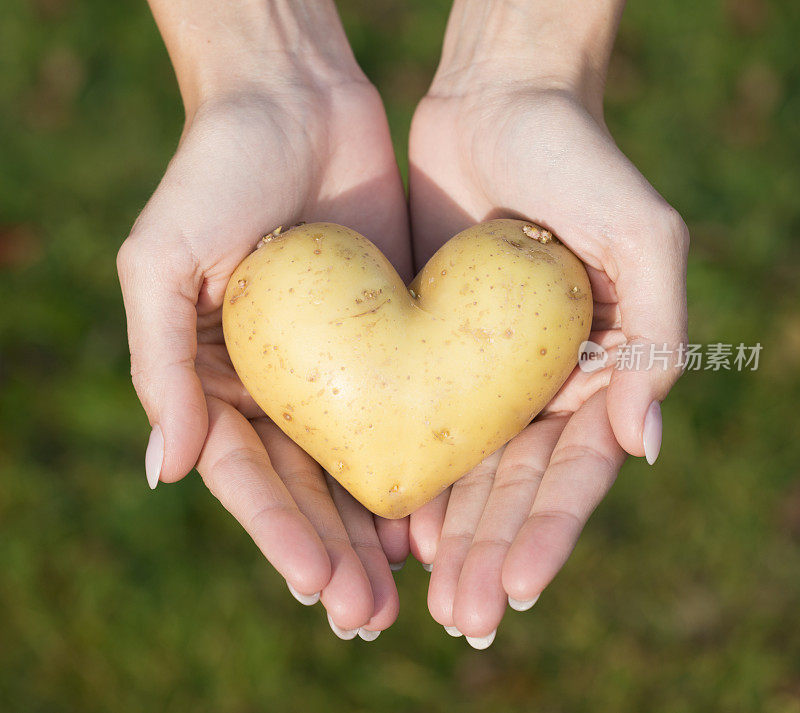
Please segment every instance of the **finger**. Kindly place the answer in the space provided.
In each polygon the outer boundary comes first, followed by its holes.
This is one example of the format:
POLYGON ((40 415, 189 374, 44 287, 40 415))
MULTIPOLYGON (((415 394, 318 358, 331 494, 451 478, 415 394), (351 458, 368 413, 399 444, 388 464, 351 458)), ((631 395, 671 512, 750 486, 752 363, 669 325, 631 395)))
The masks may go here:
POLYGON ((338 483, 329 477, 328 484, 354 550, 360 559, 371 585, 373 602, 373 609, 370 619, 359 629, 359 635, 368 640, 376 639, 376 633, 388 628, 396 620, 399 609, 399 599, 395 583, 387 560, 376 531, 372 514, 359 503, 338 483))
POLYGON ((409 526, 409 545, 411 554, 422 564, 427 568, 432 564, 435 558, 451 490, 448 488, 435 498, 410 515, 409 526))
POLYGON ((507 445, 500 461, 491 491, 461 571, 454 600, 453 616, 456 627, 468 637, 485 637, 496 630, 507 608, 508 599, 501 580, 502 565, 511 544, 530 513, 534 498, 556 443, 567 422, 567 416, 554 416, 533 423, 507 445))
POLYGON ((582 408, 571 417, 559 439, 536 495, 530 515, 520 530, 508 551, 502 570, 503 588, 510 598, 522 603, 536 599, 567 560, 588 518, 612 485, 626 455, 615 439, 607 415, 604 389, 586 402, 582 408))
POLYGON ((227 350, 224 344, 201 344, 198 349, 196 361, 196 371, 201 382, 204 393, 217 398, 233 406, 248 419, 265 418, 263 410, 258 406, 243 384, 233 367, 227 350))
POLYGON ((146 457, 147 481, 153 489, 159 480, 170 482, 180 479, 194 467, 206 438, 208 423, 205 398, 195 368, 196 344, 196 304, 201 278, 188 250, 178 244, 172 249, 163 237, 157 239, 132 234, 121 247, 117 261, 127 318, 133 384, 153 429, 146 457))
POLYGON ((301 593, 310 594, 321 591, 329 582, 331 575, 331 563, 321 540, 311 523, 298 508, 289 492, 276 473, 264 447, 249 422, 231 407, 212 396, 208 401, 210 429, 198 463, 198 470, 209 489, 227 510, 241 523, 264 555, 282 576, 301 593))
POLYGON ((686 342, 687 323, 686 272, 688 245, 688 231, 679 216, 671 208, 665 208, 663 215, 645 235, 637 235, 626 241, 615 240, 615 259, 620 273, 615 286, 619 298, 621 327, 628 340, 626 363, 618 362, 618 368, 614 369, 608 391, 608 412, 614 433, 621 446, 633 456, 645 456, 652 465, 660 451, 662 429, 660 403, 680 376, 681 370, 677 363, 678 346, 686 342), (667 361, 651 359, 660 353, 665 354, 667 361))
POLYGON ((278 473, 299 509, 307 518, 321 539, 327 552, 331 568, 331 576, 322 590, 320 598, 332 621, 332 627, 339 636, 352 634, 369 620, 374 610, 371 585, 360 559, 352 548, 348 534, 331 496, 324 474, 318 464, 269 420, 260 418, 253 424, 263 441, 278 473))
POLYGON ((410 549, 409 540, 409 517, 393 520, 380 517, 376 515, 374 519, 375 527, 384 552, 392 570, 396 571, 402 568, 409 554, 410 549))
POLYGON ((428 608, 434 620, 446 627, 454 627, 453 605, 460 573, 491 490, 494 477, 502 453, 502 448, 486 458, 477 466, 453 485, 431 575, 428 593, 428 608))
POLYGON ((625 341, 624 335, 618 330, 610 331, 592 331, 589 336, 589 341, 603 348, 604 354, 604 361, 593 366, 591 362, 579 360, 579 366, 573 370, 552 400, 548 403, 540 413, 539 417, 556 413, 574 413, 594 394, 608 386, 618 354, 619 348, 625 341))

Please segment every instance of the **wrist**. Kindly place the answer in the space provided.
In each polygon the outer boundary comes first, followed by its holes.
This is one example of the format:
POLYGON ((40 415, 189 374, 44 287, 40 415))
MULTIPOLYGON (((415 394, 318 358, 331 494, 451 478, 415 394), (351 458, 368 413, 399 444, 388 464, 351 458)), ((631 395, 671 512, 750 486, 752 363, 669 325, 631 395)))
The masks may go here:
POLYGON ((474 95, 491 89, 509 87, 566 92, 572 94, 589 108, 602 112, 602 98, 607 67, 625 0, 599 0, 590 4, 579 0, 529 0, 523 4, 502 0, 488 4, 483 0, 455 0, 448 23, 441 59, 429 93, 436 96, 474 95))
POLYGON ((173 63, 187 115, 191 117, 201 104, 245 93, 283 92, 298 88, 323 88, 349 82, 367 82, 356 62, 342 27, 334 4, 328 0, 231 0, 225 3, 214 0, 150 0, 151 7, 173 63))

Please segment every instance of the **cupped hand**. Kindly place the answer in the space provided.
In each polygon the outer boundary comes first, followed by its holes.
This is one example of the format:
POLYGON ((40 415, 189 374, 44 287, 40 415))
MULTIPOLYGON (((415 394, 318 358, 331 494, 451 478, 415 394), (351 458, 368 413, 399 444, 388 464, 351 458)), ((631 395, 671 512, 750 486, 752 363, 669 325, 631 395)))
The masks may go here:
POLYGON ((407 523, 378 522, 268 420, 247 393, 233 370, 224 345, 220 320, 223 294, 231 273, 266 232, 301 221, 328 220, 351 226, 373 240, 406 278, 412 270, 405 201, 381 100, 362 76, 323 84, 310 77, 286 75, 270 89, 249 87, 207 99, 189 116, 177 151, 162 180, 119 252, 118 265, 128 320, 133 382, 153 428, 146 459, 148 483, 177 481, 196 465, 208 488, 237 519, 301 601, 313 604, 320 596, 335 630, 343 638, 372 638, 394 621, 398 610, 397 594, 387 559, 402 561, 407 553, 407 523))
POLYGON ((522 217, 549 228, 586 263, 595 303, 591 339, 610 351, 606 368, 589 374, 576 369, 549 406, 520 435, 410 519, 411 550, 421 561, 433 564, 428 601, 432 616, 454 634, 465 633, 475 647, 489 645, 509 603, 516 609, 529 608, 567 560, 588 518, 610 487, 627 453, 654 461, 662 441, 660 404, 681 372, 678 367, 645 369, 615 370, 616 351, 624 343, 675 350, 685 339, 687 319, 685 277, 688 237, 684 223, 617 148, 597 110, 564 87, 515 83, 511 79, 477 82, 474 70, 468 78, 445 74, 419 106, 412 125, 410 152, 410 186, 412 229, 416 257, 421 264, 453 234, 475 222, 496 217, 522 217))

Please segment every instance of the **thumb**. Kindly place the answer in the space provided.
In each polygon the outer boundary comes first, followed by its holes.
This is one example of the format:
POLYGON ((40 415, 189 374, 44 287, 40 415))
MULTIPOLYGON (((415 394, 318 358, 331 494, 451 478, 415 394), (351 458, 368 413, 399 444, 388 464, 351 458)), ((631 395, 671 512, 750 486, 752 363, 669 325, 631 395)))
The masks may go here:
POLYGON ((619 444, 632 456, 645 456, 650 464, 655 462, 661 447, 662 425, 660 404, 681 374, 678 358, 680 345, 685 344, 687 331, 686 268, 689 239, 687 228, 676 212, 669 207, 662 219, 647 234, 613 242, 618 274, 615 284, 619 304, 622 330, 627 340, 621 351, 608 388, 607 403, 610 422, 619 444))
POLYGON ((133 383, 152 427, 145 460, 147 480, 151 488, 155 488, 159 480, 173 482, 185 476, 195 465, 207 434, 208 422, 205 397, 195 367, 197 345, 196 326, 196 304, 201 280, 189 249, 177 242, 172 248, 162 240, 132 234, 123 244, 118 254, 117 263, 127 318, 133 383))

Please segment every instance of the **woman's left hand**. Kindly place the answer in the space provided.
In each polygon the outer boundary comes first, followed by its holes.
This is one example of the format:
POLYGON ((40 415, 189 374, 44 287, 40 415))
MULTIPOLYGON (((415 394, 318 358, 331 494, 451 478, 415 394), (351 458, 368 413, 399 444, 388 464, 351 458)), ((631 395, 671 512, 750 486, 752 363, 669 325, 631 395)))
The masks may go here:
POLYGON ((593 288, 594 310, 591 339, 610 351, 606 367, 589 374, 576 369, 550 404, 519 436, 410 518, 411 550, 420 561, 433 564, 428 600, 431 615, 454 635, 465 634, 474 647, 488 647, 509 603, 518 610, 529 608, 567 560, 590 514, 610 488, 627 453, 654 461, 661 441, 660 403, 680 374, 680 369, 614 370, 616 349, 625 343, 676 350, 686 336, 685 273, 689 233, 679 216, 655 191, 616 146, 593 105, 565 87, 516 81, 506 74, 482 81, 472 66, 464 74, 443 72, 419 107, 412 126, 410 179, 412 230, 417 258, 423 262, 452 235, 476 222, 495 217, 525 217, 555 232, 586 264, 593 288))

